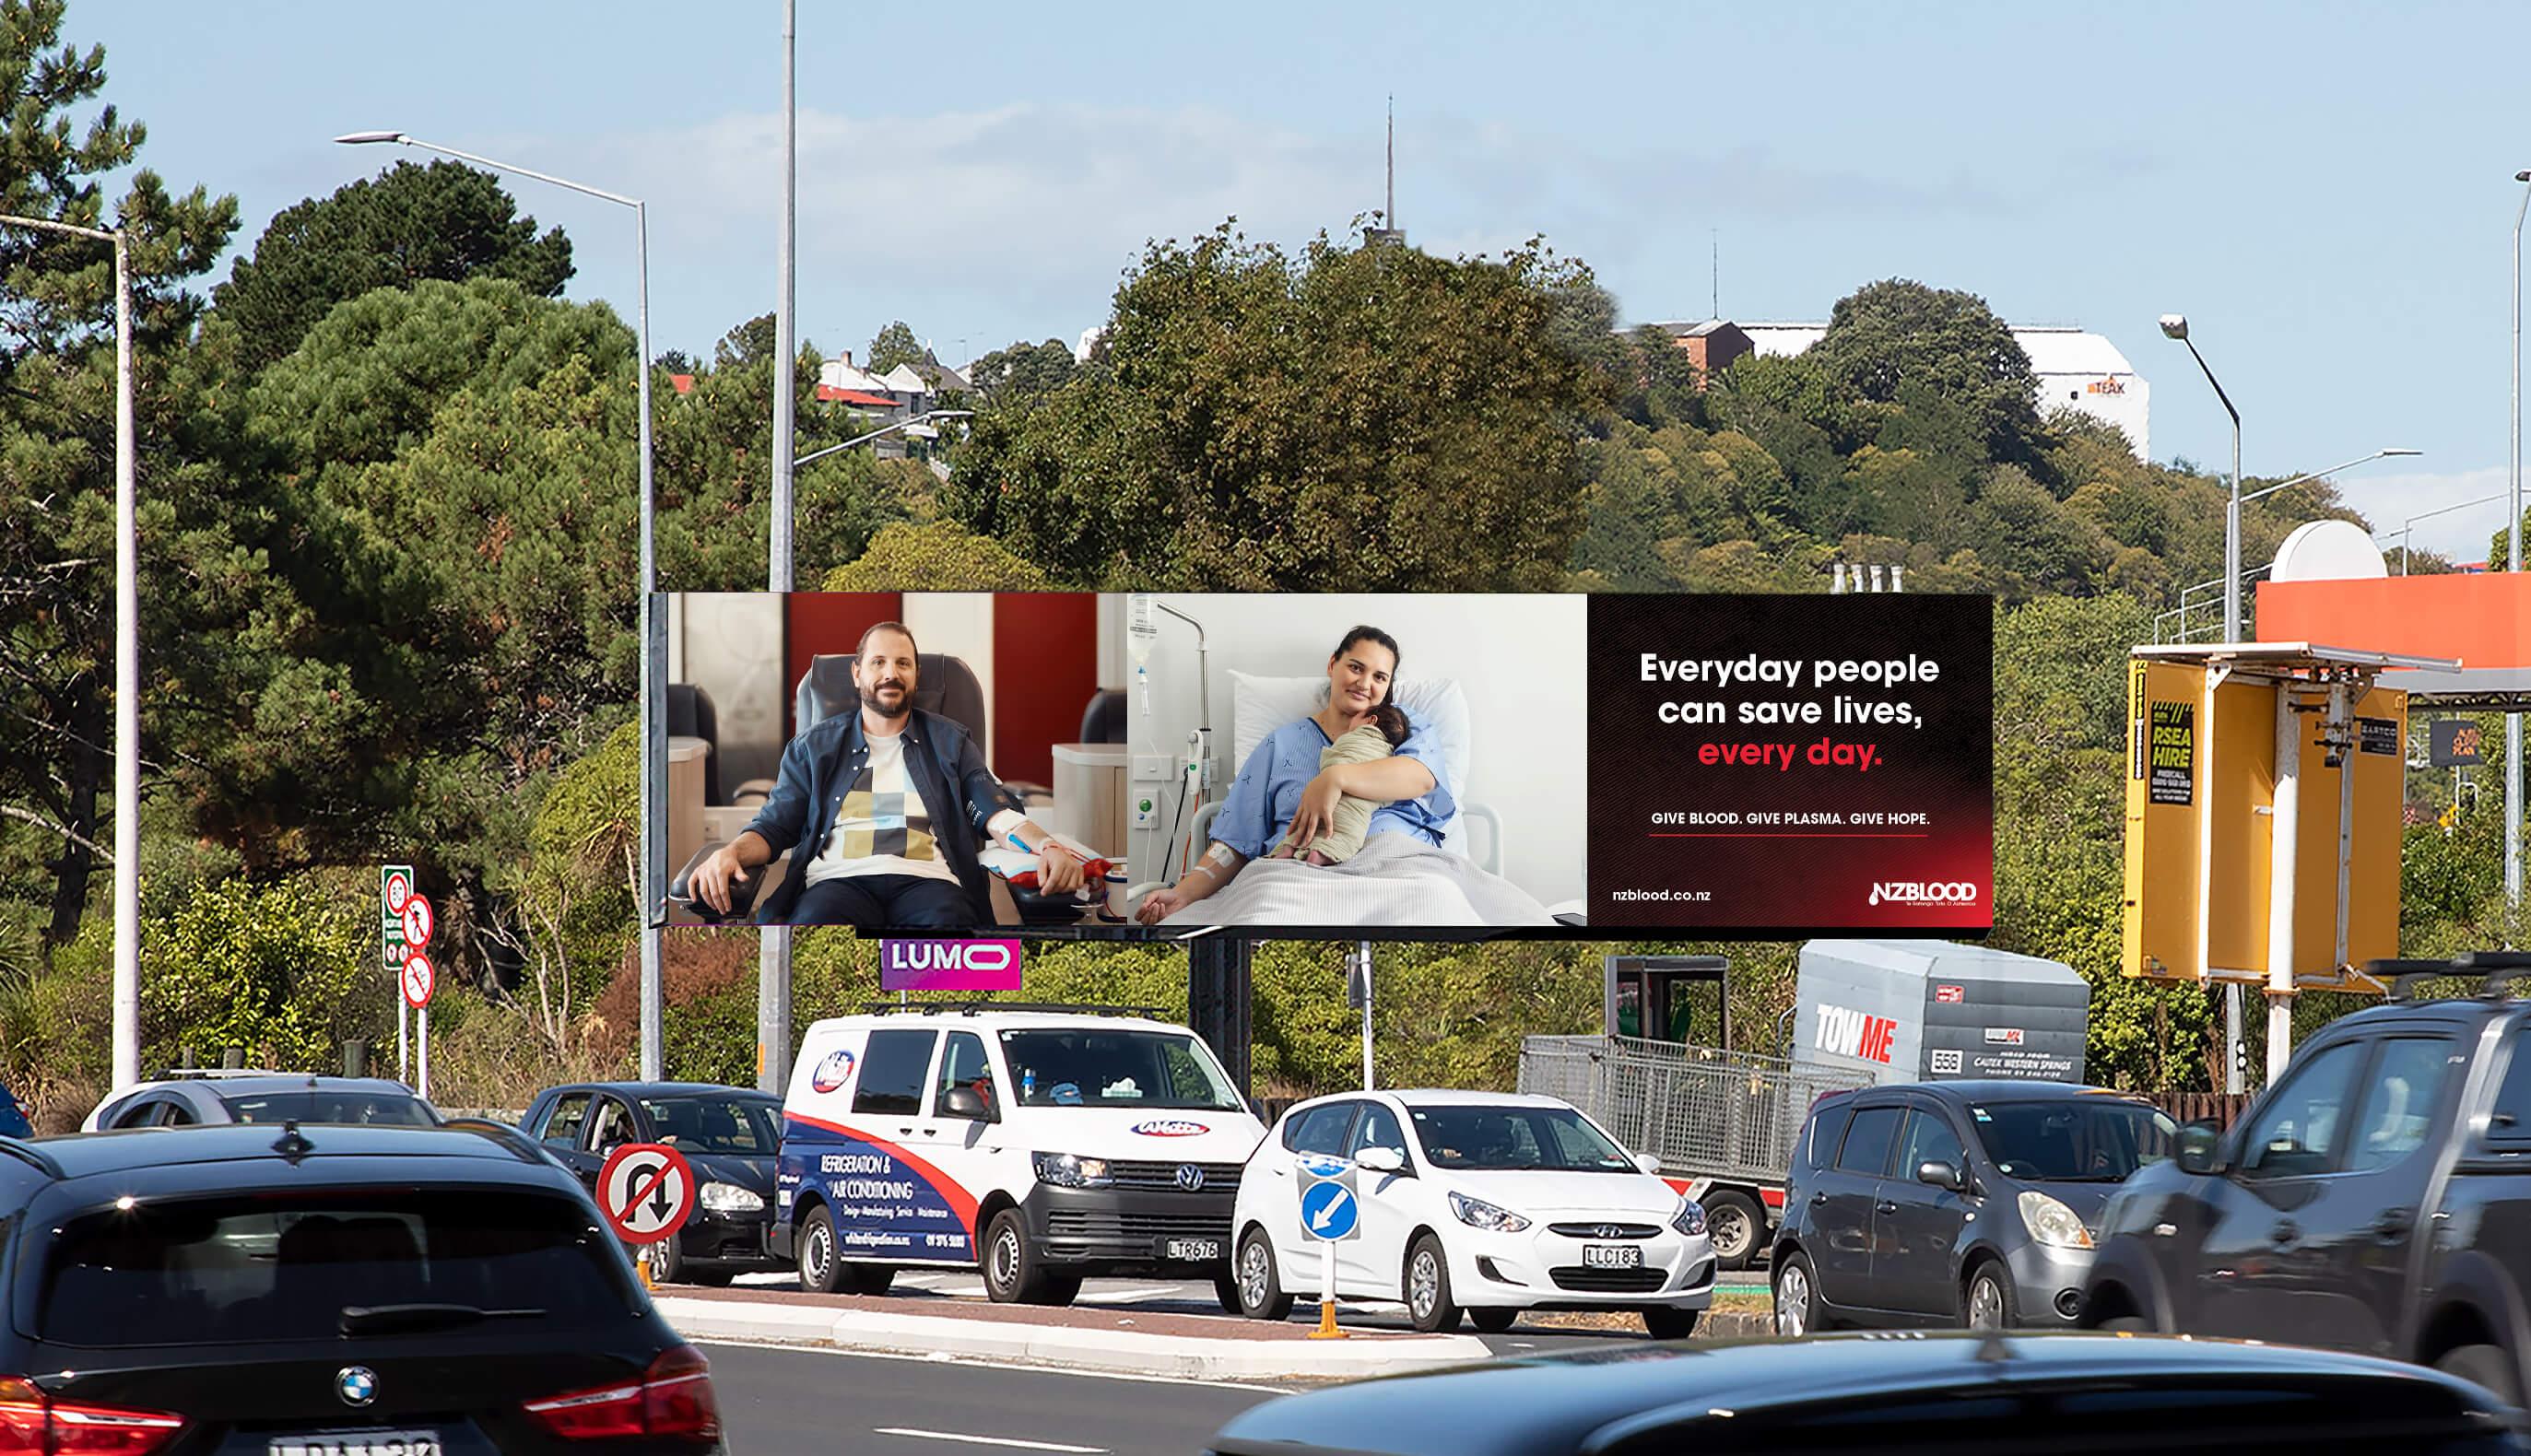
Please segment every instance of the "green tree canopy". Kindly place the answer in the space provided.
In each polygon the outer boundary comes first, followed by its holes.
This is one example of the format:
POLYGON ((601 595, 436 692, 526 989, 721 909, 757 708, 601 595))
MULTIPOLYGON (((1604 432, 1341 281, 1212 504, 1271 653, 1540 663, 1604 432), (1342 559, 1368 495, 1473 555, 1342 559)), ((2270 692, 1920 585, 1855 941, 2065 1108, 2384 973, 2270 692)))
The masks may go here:
POLYGON ((1071 348, 1058 339, 1049 339, 1040 346, 1021 341, 977 360, 969 380, 987 399, 1012 403, 1031 400, 1060 387, 1071 379, 1077 367, 1071 348))
POLYGON ((534 217, 518 215, 515 201, 492 174, 444 159, 424 165, 400 161, 377 177, 348 184, 325 198, 305 200, 276 214, 248 256, 237 260, 230 279, 213 291, 214 307, 238 327, 244 360, 255 367, 291 353, 308 331, 335 307, 380 287, 407 287, 425 280, 460 282, 478 276, 508 279, 533 296, 557 297, 574 271, 571 244, 558 226, 538 235, 534 217))
POLYGON ((1898 404, 1902 387, 1916 387, 1962 409, 1995 460, 2027 462, 2037 451, 2040 432, 2035 404, 2036 381, 2029 360, 2006 326, 1979 297, 1962 291, 1935 289, 1909 280, 1892 279, 1867 285, 1836 303, 1827 333, 1811 352, 1841 401, 1869 406, 1898 404))
POLYGON ((899 320, 892 322, 880 331, 871 343, 866 367, 874 374, 885 374, 901 364, 923 364, 929 362, 929 354, 907 323, 899 320))
POLYGON ((1295 257, 1224 226, 1188 244, 1154 242, 1116 293, 1103 358, 1046 396, 991 405, 980 417, 944 500, 955 520, 1001 540, 1065 584, 1227 589, 1522 589, 1557 585, 1581 522, 1581 424, 1607 397, 1606 379, 1557 331, 1566 290, 1589 284, 1588 271, 1534 245, 1495 259, 1441 259, 1407 248, 1355 248, 1320 237, 1295 257))
MULTIPOLYGON (((110 829, 101 800, 112 765, 116 435, 114 249, 104 242, 6 227, 0 231, 0 864, 9 896, 44 899, 46 941, 62 945, 75 936, 110 829)), ((106 181, 138 163, 146 130, 98 100, 106 80, 102 48, 62 45, 63 0, 0 2, 0 96, 11 122, 0 134, 0 212, 126 232, 134 281, 141 580, 165 586, 144 594, 144 633, 153 641, 179 641, 198 627, 205 594, 231 583, 228 511, 203 499, 199 450, 216 421, 196 407, 182 354, 202 303, 184 286, 216 258, 238 223, 235 198, 171 194, 156 172, 141 166, 109 209, 106 181)))

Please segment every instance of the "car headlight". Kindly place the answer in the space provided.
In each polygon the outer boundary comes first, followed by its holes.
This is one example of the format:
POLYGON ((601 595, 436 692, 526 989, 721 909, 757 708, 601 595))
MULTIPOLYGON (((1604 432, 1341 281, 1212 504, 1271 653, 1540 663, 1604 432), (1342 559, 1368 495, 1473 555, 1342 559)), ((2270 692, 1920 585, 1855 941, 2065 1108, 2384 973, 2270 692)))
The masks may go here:
POLYGON ((1082 1188, 1110 1186, 1111 1180, 1106 1159, 1066 1153, 1040 1152, 1034 1155, 1035 1170, 1040 1181, 1058 1187, 1082 1188))
POLYGON ((1702 1237, 1708 1234, 1708 1219, 1702 1204, 1693 1199, 1682 1201, 1681 1206, 1671 1221, 1671 1226, 1675 1231, 1690 1237, 1702 1237))
POLYGON ((2090 1249, 2094 1247, 2093 1238, 2079 1218, 2066 1204, 2052 1197, 2038 1191, 2024 1191, 2018 1197, 2018 1207, 2025 1226, 2037 1242, 2046 1246, 2064 1249, 2090 1249))
POLYGON ((761 1211, 765 1205, 763 1198, 751 1190, 735 1185, 715 1181, 703 1184, 699 1197, 703 1209, 718 1213, 749 1213, 761 1211))
POLYGON ((1454 1216, 1467 1225, 1491 1232, 1516 1233, 1531 1228, 1531 1221, 1523 1216, 1486 1202, 1455 1193, 1449 1195, 1448 1202, 1454 1216))

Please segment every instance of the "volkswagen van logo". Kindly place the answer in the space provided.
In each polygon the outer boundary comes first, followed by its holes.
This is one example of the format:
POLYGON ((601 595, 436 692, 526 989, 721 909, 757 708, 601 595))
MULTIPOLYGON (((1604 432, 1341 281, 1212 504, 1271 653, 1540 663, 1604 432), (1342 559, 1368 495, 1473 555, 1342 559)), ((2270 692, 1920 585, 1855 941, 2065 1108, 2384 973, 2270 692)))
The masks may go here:
POLYGON ((1175 1183, 1180 1190, 1187 1193, 1202 1192, 1206 1179, 1205 1171, 1199 1164, 1180 1164, 1175 1171, 1175 1183))
POLYGON ((347 1406, 366 1407, 373 1401, 376 1389, 376 1379, 373 1372, 366 1367, 354 1366, 341 1369, 336 1377, 337 1395, 347 1406))

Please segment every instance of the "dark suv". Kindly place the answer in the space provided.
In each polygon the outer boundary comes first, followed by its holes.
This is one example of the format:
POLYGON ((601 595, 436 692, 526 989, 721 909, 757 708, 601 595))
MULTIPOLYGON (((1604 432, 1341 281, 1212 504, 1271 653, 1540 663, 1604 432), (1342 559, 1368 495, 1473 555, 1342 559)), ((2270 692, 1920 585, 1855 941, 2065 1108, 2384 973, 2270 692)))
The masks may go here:
POLYGON ((2506 982, 2531 973, 2531 955, 2474 953, 2434 972, 2489 974, 2478 997, 2424 1002, 2401 999, 2415 976, 2401 976, 2389 1002, 2334 1022, 2298 1050, 2283 1076, 2225 1136, 2200 1124, 2184 1131, 2177 1158, 2141 1174, 2110 1203, 2086 1298, 2084 1322, 2107 1328, 2147 1329, 2327 1345, 2406 1359, 2464 1375, 2519 1403, 2531 1340, 2531 1053, 2525 1037, 2531 1003, 2504 997, 2506 982))
POLYGON ((2094 1227, 2110 1193, 2141 1165, 2169 1157, 2178 1131, 2172 1120, 2147 1103, 2107 1090, 2043 1082, 1965 1080, 1870 1089, 1822 1098, 1804 1128, 1787 1187, 1785 1218, 1771 1255, 1776 1329, 1787 1336, 1839 1326, 1965 1326, 1982 1329, 2063 1326, 2074 1320, 2093 1251, 2094 1227))
POLYGON ((704 1361, 655 1312, 596 1210, 572 1177, 515 1132, 288 1124, 122 1132, 28 1142, 0 1139, 0 1288, 10 1307, 0 1325, 0 1450, 151 1456, 368 1452, 703 1453, 722 1448, 717 1404, 704 1361))
POLYGON ((781 1099, 757 1090, 685 1083, 606 1083, 556 1087, 537 1093, 519 1125, 593 1191, 610 1152, 625 1143, 656 1143, 675 1148, 687 1156, 700 1184, 696 1208, 675 1237, 655 1245, 653 1268, 661 1280, 724 1286, 740 1271, 792 1269, 792 1260, 768 1245, 781 1121, 781 1099))

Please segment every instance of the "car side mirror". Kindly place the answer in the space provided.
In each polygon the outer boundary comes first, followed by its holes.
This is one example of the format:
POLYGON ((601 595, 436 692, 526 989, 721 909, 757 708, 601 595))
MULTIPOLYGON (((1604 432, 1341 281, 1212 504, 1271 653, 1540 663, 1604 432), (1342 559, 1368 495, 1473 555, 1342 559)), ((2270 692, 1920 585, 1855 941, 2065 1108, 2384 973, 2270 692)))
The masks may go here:
POLYGON ((1916 1171, 1916 1179, 1921 1183, 1957 1193, 1965 1193, 1967 1181, 1963 1169, 1945 1161, 1929 1160, 1920 1163, 1916 1171))
POLYGON ((2221 1154, 2222 1134, 2212 1121, 2199 1121, 2184 1126, 2179 1132, 2174 1157, 2181 1170, 2192 1175, 2205 1176, 2222 1171, 2221 1154))
POLYGON ((1398 1174, 1406 1171, 1405 1158, 1402 1149, 1380 1147, 1366 1147, 1355 1154, 1354 1161, 1359 1168, 1376 1173, 1398 1174))
POLYGON ((1661 1164, 1659 1155, 1652 1153, 1641 1153, 1636 1156, 1635 1163, 1639 1170, 1647 1175, 1659 1176, 1661 1169, 1661 1164))
POLYGON ((984 1097, 971 1086, 960 1086, 948 1090, 941 1098, 940 1110, 943 1116, 974 1121, 996 1121, 995 1115, 984 1097))

